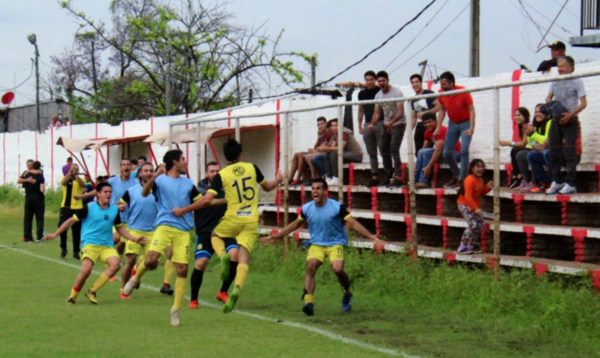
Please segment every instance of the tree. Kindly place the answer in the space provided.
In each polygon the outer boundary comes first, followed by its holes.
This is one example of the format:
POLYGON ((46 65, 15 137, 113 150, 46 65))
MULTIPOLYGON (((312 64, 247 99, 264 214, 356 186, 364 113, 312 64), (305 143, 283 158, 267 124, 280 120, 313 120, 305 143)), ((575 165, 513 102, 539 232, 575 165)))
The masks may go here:
POLYGON ((74 48, 52 57, 54 68, 50 81, 75 104, 88 112, 85 121, 98 120, 113 122, 131 118, 145 118, 166 113, 167 80, 170 84, 171 114, 177 114, 213 110, 238 104, 251 87, 259 98, 263 88, 272 89, 271 77, 287 85, 303 83, 304 73, 299 70, 294 60, 299 60, 300 64, 310 64, 310 56, 300 52, 280 52, 278 48, 283 34, 283 30, 272 40, 261 27, 250 29, 233 24, 233 17, 225 9, 226 3, 206 5, 200 0, 182 0, 184 6, 173 7, 164 0, 113 0, 110 7, 113 22, 110 27, 76 10, 69 1, 59 2, 62 7, 81 22, 80 33, 75 34, 74 48))

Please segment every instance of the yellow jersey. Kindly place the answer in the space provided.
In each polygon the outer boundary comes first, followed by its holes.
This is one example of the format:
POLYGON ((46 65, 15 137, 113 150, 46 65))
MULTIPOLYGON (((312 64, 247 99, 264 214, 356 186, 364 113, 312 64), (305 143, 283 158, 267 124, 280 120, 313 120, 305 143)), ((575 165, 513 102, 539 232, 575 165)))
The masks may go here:
POLYGON ((210 191, 216 196, 222 188, 225 193, 225 198, 227 202, 227 210, 223 218, 228 221, 235 223, 251 223, 258 222, 259 218, 258 211, 258 185, 264 183, 265 179, 259 168, 251 163, 238 162, 230 164, 219 172, 212 181, 210 191))
POLYGON ((83 200, 78 200, 73 197, 76 195, 80 195, 84 194, 85 187, 80 186, 76 179, 71 179, 66 185, 62 185, 62 197, 61 208, 69 208, 73 210, 83 209, 83 200))

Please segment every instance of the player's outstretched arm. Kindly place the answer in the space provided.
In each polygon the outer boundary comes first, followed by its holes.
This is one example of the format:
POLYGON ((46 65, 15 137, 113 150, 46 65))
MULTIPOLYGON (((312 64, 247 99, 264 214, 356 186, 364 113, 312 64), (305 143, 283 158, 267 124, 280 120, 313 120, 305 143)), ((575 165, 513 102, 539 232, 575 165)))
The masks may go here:
POLYGON ((212 206, 227 205, 227 200, 225 199, 213 199, 208 206, 212 206))
POLYGON ((45 240, 52 240, 59 236, 59 235, 67 230, 78 221, 76 219, 72 217, 65 221, 58 229, 55 233, 51 234, 46 234, 44 237, 45 240))
POLYGON ((376 247, 385 245, 385 241, 382 240, 377 237, 379 236, 370 232, 361 224, 355 219, 353 217, 349 217, 346 221, 351 227, 366 238, 371 240, 376 247))
POLYGON ((211 191, 209 191, 198 200, 184 208, 174 208, 172 211, 174 215, 179 217, 187 213, 204 208, 210 205, 216 195, 211 191))
POLYGON ((143 245, 149 244, 148 243, 148 239, 144 236, 136 237, 130 234, 124 226, 119 225, 115 227, 116 231, 123 237, 124 237, 130 241, 143 245))
POLYGON ((280 239, 286 236, 290 233, 298 229, 302 224, 303 220, 299 218, 293 222, 289 224, 280 231, 279 233, 268 236, 260 239, 260 243, 261 242, 266 245, 275 243, 280 239))
POLYGON ((261 187, 267 192, 269 192, 277 188, 278 185, 283 181, 284 177, 281 171, 278 171, 278 172, 275 179, 271 181, 266 181, 261 184, 261 187))

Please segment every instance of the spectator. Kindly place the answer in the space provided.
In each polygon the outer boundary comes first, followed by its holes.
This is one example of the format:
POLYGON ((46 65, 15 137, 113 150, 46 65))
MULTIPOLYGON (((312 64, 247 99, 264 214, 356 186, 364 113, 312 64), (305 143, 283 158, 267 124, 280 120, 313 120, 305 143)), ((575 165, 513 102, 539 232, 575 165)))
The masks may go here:
MULTIPOLYGON (((317 153, 316 149, 324 142, 324 138, 326 127, 327 122, 325 117, 317 117, 318 136, 315 145, 311 148, 308 149, 308 152, 301 152, 295 153, 293 159, 291 172, 290 177, 290 185, 296 185, 300 184, 304 181, 308 181, 310 179, 304 177, 305 166, 305 162, 310 165, 310 161, 315 154, 317 153), (297 171, 297 179, 294 180, 297 171)), ((313 170, 311 166, 311 173, 313 170)))
POLYGON ((518 125, 520 141, 516 142, 514 141, 500 140, 500 145, 504 147, 512 147, 510 154, 511 158, 512 170, 510 189, 518 188, 520 190, 527 186, 530 192, 532 186, 531 177, 527 163, 527 155, 529 150, 531 150, 531 144, 528 139, 528 135, 533 132, 530 122, 530 113, 526 107, 518 107, 514 114, 515 123, 518 125), (524 164, 523 168, 519 168, 519 163, 517 159, 518 155, 520 155, 521 164, 524 164), (524 133, 526 128, 528 133, 524 133), (523 176, 525 176, 525 180, 523 180, 523 176), (525 183, 528 185, 521 185, 525 183))
POLYGON ((321 158, 323 158, 326 170, 327 184, 330 185, 338 185, 338 146, 341 145, 343 149, 343 163, 358 163, 362 162, 363 154, 361 147, 349 130, 344 130, 341 142, 337 137, 338 123, 337 119, 332 119, 331 130, 334 138, 330 146, 320 146, 317 150, 326 154, 321 158))
POLYGON ((532 181, 533 185, 530 191, 534 193, 543 192, 550 187, 550 181, 543 166, 545 165, 549 167, 547 155, 548 155, 548 142, 547 140, 550 129, 551 122, 540 110, 544 103, 541 103, 536 106, 534 116, 534 128, 533 132, 530 136, 530 140, 533 140, 532 150, 527 154, 527 161, 532 172, 532 181))
POLYGON ((142 165, 138 165, 138 160, 134 158, 133 157, 130 161, 131 166, 133 169, 131 173, 131 177, 135 179, 136 177, 137 179, 138 172, 141 166, 142 165))
MULTIPOLYGON (((435 98, 428 98, 430 99, 412 100, 411 103, 414 135, 415 149, 415 155, 423 148, 424 142, 424 137, 426 130, 422 119, 425 114, 429 113, 433 114, 438 112, 439 108, 435 104, 435 98)), ((411 85, 416 95, 421 95, 434 94, 434 92, 430 90, 424 90, 422 76, 419 74, 413 74, 410 78, 411 85)))
POLYGON ((66 176, 70 169, 72 164, 73 164, 73 160, 72 157, 68 157, 66 162, 67 164, 62 167, 63 176, 66 176))
MULTIPOLYGON (((424 141, 423 148, 418 152, 415 176, 415 188, 419 189, 429 187, 429 182, 434 165, 439 162, 443 162, 443 158, 442 156, 447 128, 443 125, 440 130, 440 134, 436 136, 433 134, 437 126, 436 117, 434 113, 427 113, 422 116, 422 122, 426 130, 424 134, 424 141)), ((455 147, 455 158, 460 161, 460 152, 461 146, 459 141, 455 147)))
POLYGON ((139 156, 137 160, 138 162, 138 169, 141 168, 142 165, 147 162, 147 158, 144 156, 140 156, 140 158, 139 156))
MULTIPOLYGON (((358 122, 359 132, 362 136, 366 147, 370 162, 371 174, 371 178, 367 186, 372 187, 379 185, 378 176, 379 169, 377 149, 383 158, 384 153, 383 142, 383 124, 380 120, 376 125, 369 129, 373 117, 375 104, 358 105, 358 122), (364 127, 363 124, 363 115, 364 117, 364 127)), ((360 91, 358 95, 359 101, 368 100, 374 100, 376 96, 379 92, 380 88, 376 86, 376 75, 374 71, 367 71, 364 76, 366 88, 360 91)))
MULTIPOLYGON (((62 191, 62 198, 61 207, 59 215, 59 227, 65 222, 79 212, 79 210, 83 209, 83 203, 81 199, 77 199, 76 196, 83 194, 85 183, 80 174, 77 164, 72 164, 67 174, 61 179, 62 191)), ((80 261, 80 249, 81 227, 81 222, 78 222, 71 226, 73 245, 73 258, 80 261)), ((61 258, 65 258, 68 253, 67 246, 67 229, 61 235, 61 258)))
MULTIPOLYGON (((92 183, 91 178, 87 175, 85 176, 86 182, 84 190, 84 194, 80 196, 80 195, 75 196, 76 199, 81 200, 82 200, 84 207, 88 205, 89 203, 93 202, 96 196, 96 192, 92 183)), ((100 183, 96 183, 97 186, 100 183)))
POLYGON ((469 166, 469 174, 461 184, 459 191, 459 197, 457 203, 460 211, 467 222, 467 227, 463 233, 460 246, 458 249, 458 253, 468 254, 482 252, 474 247, 482 232, 484 224, 483 212, 480 208, 480 201, 481 197, 491 191, 494 182, 490 181, 485 186, 482 177, 485 170, 485 163, 480 159, 474 159, 469 166))
MULTIPOLYGON (((476 115, 472 97, 470 93, 464 93, 447 96, 439 97, 436 101, 440 107, 438 119, 438 125, 433 135, 439 135, 440 129, 447 114, 449 119, 449 123, 447 133, 445 140, 443 156, 449 166, 454 178, 444 185, 445 188, 458 188, 460 185, 460 180, 464 180, 467 174, 469 159, 469 150, 470 144, 475 127, 475 119, 476 115), (461 167, 459 172, 457 161, 454 157, 454 149, 460 138, 461 148, 460 157, 461 167)), ((464 89, 464 87, 455 85, 455 76, 448 71, 441 74, 440 79, 440 84, 441 88, 439 92, 445 92, 464 89)))
MULTIPOLYGON (((395 102, 388 102, 375 106, 374 114, 371 123, 367 128, 372 131, 377 124, 383 118, 384 127, 383 136, 383 165, 387 175, 386 182, 390 187, 399 187, 403 185, 401 178, 401 168, 400 149, 406 126, 406 119, 404 115, 403 101, 397 101, 395 102), (391 159, 393 159, 394 169, 391 168, 391 159)), ((402 99, 404 96, 401 90, 390 85, 388 73, 384 71, 379 71, 377 75, 378 86, 382 89, 376 95, 375 100, 390 99, 402 99)))
MULTIPOLYGON (((553 182, 550 188, 546 193, 550 195, 557 194, 570 194, 577 193, 575 184, 577 160, 576 145, 580 130, 580 123, 577 115, 587 107, 586 93, 583 82, 580 78, 552 82, 546 102, 554 100, 558 102, 568 111, 562 114, 562 118, 552 118, 548 139, 549 147, 550 170, 553 182), (564 184, 561 175, 561 158, 563 154, 567 173, 566 181, 564 184)), ((572 57, 566 56, 559 58, 557 62, 559 75, 569 75, 575 70, 575 63, 572 57)))
MULTIPOLYGON (((323 142, 320 146, 316 148, 316 152, 308 156, 307 159, 310 163, 312 179, 322 178, 326 178, 325 156, 324 149, 332 145, 333 139, 334 138, 332 128, 331 130, 332 123, 336 120, 329 120, 326 124, 326 128, 324 137, 323 142)), ((312 185, 309 183, 305 183, 305 185, 312 185)))
POLYGON ((551 59, 549 60, 542 61, 538 67, 537 71, 545 72, 549 71, 553 67, 557 67, 557 60, 561 57, 566 56, 566 44, 560 41, 556 41, 546 47, 551 48, 551 59))
POLYGON ((36 242, 40 243, 43 242, 44 212, 45 214, 45 199, 44 195, 45 189, 45 181, 41 169, 42 165, 39 161, 31 162, 31 168, 24 172, 22 176, 18 179, 18 183, 22 185, 25 191, 24 224, 24 241, 29 242, 34 242, 32 234, 32 223, 34 215, 36 220, 36 232, 37 238, 36 242))

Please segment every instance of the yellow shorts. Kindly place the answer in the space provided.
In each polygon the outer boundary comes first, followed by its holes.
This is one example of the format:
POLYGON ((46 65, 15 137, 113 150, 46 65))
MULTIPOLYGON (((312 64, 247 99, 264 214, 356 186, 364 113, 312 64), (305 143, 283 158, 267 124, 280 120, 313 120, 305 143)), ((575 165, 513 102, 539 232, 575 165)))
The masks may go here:
POLYGON ((214 230, 214 233, 219 237, 223 239, 230 238, 235 238, 239 246, 243 246, 245 248, 251 253, 254 245, 259 236, 258 231, 258 222, 242 224, 235 223, 225 220, 221 220, 214 230))
POLYGON ((131 229, 128 229, 129 233, 135 237, 145 236, 150 242, 146 245, 141 245, 137 243, 128 240, 126 243, 126 248, 125 253, 126 255, 130 254, 141 255, 146 257, 153 239, 154 232, 148 232, 131 229))
POLYGON ((189 250, 191 239, 190 231, 183 231, 169 226, 159 225, 155 231, 150 246, 149 251, 154 251, 164 255, 167 246, 172 246, 173 255, 172 258, 172 262, 177 263, 187 264, 189 259, 189 250))
MULTIPOLYGON (((128 241, 125 237, 121 236, 120 238, 120 242, 127 243, 128 243, 128 241)), ((124 229, 128 229, 127 225, 125 224, 121 224, 120 226, 126 228, 124 229)), ((112 232, 115 233, 116 231, 115 227, 113 226, 112 232)))
POLYGON ((103 246, 95 245, 87 245, 82 248, 81 262, 86 258, 90 259, 95 264, 99 259, 102 264, 107 265, 108 258, 113 257, 119 258, 117 251, 112 247, 103 246))
POLYGON ((308 252, 307 261, 311 259, 318 259, 322 264, 327 256, 330 262, 344 260, 344 245, 326 246, 310 245, 308 252))

